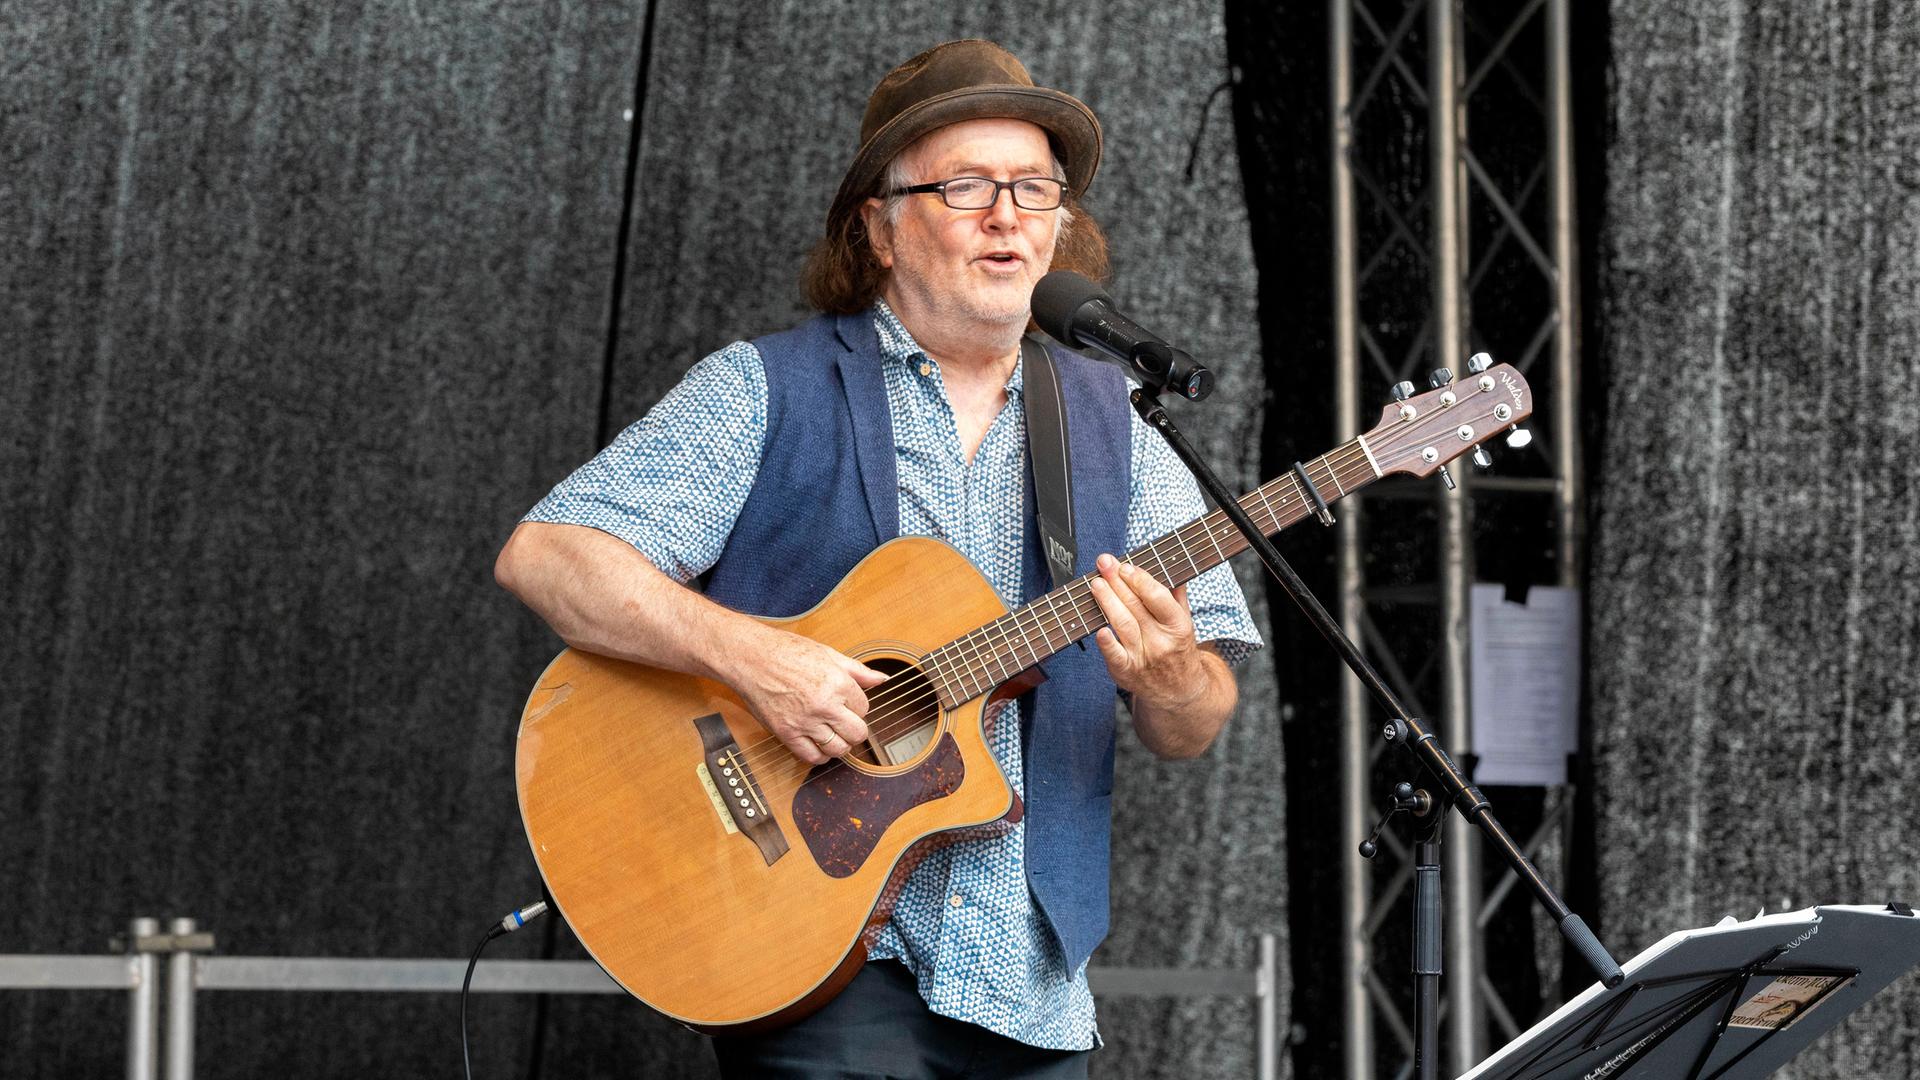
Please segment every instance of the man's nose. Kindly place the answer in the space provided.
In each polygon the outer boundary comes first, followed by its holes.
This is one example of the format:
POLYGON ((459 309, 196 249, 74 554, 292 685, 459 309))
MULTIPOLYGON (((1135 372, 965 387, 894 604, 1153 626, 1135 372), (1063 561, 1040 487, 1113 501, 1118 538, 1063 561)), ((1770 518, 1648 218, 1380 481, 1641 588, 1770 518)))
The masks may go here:
POLYGON ((1001 227, 1011 227, 1017 224, 1019 209, 1015 203, 1012 188, 1004 188, 996 191, 994 202, 987 209, 986 219, 989 224, 1001 227))

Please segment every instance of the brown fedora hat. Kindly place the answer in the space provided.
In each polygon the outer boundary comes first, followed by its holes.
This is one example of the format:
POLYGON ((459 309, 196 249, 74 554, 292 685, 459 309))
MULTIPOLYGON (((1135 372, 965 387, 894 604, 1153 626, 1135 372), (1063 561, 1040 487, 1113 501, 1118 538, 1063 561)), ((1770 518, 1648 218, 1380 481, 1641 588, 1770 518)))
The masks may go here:
POLYGON ((1102 143, 1101 126, 1090 108, 1069 94, 1036 86, 1022 63, 1005 48, 985 40, 969 39, 942 43, 919 54, 885 75, 870 97, 861 128, 861 144, 830 207, 827 222, 829 236, 874 190, 874 185, 893 158, 925 134, 943 126, 974 119, 1009 118, 1029 121, 1049 132, 1066 171, 1067 186, 1076 199, 1084 193, 1098 168, 1102 143))

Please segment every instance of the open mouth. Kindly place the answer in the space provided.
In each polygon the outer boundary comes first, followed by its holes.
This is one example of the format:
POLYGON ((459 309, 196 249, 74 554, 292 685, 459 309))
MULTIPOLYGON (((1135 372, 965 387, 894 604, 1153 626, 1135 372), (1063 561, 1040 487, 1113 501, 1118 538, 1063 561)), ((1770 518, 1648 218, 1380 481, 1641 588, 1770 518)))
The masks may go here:
POLYGON ((1009 252, 996 252, 982 256, 980 260, 996 266, 1009 267, 1016 266, 1022 261, 1019 256, 1009 252))

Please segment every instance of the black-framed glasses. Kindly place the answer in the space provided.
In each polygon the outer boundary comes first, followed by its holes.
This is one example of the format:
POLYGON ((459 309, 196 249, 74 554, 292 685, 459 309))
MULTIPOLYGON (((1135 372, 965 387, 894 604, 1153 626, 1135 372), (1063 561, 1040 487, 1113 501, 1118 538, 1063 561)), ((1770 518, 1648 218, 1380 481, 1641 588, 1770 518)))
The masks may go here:
POLYGON ((1064 199, 1065 182, 1053 178, 1030 177, 1004 182, 984 177, 959 177, 944 181, 898 188, 891 194, 940 194, 947 206, 955 209, 970 210, 989 208, 997 202, 1001 189, 1010 190, 1016 207, 1032 211, 1058 210, 1064 199))

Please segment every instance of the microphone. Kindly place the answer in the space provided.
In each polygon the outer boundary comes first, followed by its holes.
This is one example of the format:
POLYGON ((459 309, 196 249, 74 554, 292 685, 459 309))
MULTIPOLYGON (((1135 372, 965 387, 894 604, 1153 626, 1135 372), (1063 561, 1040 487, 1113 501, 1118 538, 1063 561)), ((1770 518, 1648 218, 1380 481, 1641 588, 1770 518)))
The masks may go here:
POLYGON ((1176 349, 1120 314, 1110 296, 1086 278, 1069 270, 1048 272, 1034 287, 1031 300, 1032 317, 1041 329, 1064 344, 1092 350, 1127 367, 1150 390, 1170 389, 1193 401, 1205 398, 1213 389, 1213 375, 1183 350, 1176 349))

